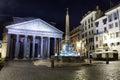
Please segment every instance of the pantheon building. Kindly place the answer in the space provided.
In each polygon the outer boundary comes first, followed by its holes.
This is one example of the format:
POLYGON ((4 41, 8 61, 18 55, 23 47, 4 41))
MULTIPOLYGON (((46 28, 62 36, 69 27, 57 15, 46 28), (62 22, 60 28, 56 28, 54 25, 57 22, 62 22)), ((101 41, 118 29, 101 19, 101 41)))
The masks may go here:
POLYGON ((10 59, 44 59, 49 58, 53 55, 55 55, 55 53, 58 53, 59 56, 59 51, 61 50, 62 44, 62 38, 63 32, 51 25, 44 21, 40 19, 33 19, 35 20, 31 20, 15 24, 7 26, 6 25, 7 33, 2 34, 4 35, 3 39, 2 48, 2 57, 4 58, 6 57, 10 59))

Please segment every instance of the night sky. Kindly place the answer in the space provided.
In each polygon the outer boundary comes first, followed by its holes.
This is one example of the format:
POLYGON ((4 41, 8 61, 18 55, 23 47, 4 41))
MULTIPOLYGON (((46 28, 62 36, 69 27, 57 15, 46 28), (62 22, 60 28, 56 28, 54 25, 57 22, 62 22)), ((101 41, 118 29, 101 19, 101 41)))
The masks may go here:
MULTIPOLYGON (((56 23, 56 27, 63 31, 64 31, 66 10, 66 8, 69 8, 70 20, 70 24, 71 30, 73 27, 77 27, 80 23, 81 18, 82 20, 82 16, 89 11, 95 10, 96 5, 99 5, 100 9, 104 11, 105 11, 110 8, 110 0, 0 0, 0 15, 1 17, 3 16, 7 16, 7 17, 11 16, 20 17, 35 17, 43 19, 45 21, 51 22, 55 22, 56 23)), ((111 6, 115 6, 115 5, 120 3, 120 0, 111 0, 111 6)), ((0 20, 1 22, 4 18, 0 18, 0 20)))

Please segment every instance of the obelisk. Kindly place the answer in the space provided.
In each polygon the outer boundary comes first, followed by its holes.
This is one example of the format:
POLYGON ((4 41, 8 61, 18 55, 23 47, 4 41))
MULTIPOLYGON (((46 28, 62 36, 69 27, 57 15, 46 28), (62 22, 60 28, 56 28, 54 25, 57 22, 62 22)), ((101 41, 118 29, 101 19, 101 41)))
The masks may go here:
POLYGON ((65 39, 65 43, 68 44, 70 43, 70 39, 69 32, 69 14, 68 9, 67 7, 66 16, 66 28, 65 39))

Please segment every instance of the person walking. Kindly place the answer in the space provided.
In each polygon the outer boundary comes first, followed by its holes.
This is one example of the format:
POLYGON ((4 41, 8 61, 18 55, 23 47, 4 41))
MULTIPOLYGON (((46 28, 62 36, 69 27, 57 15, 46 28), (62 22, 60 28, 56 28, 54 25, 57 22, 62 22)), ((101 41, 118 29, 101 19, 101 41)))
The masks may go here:
POLYGON ((92 62, 92 53, 91 51, 89 55, 90 59, 90 65, 92 62))

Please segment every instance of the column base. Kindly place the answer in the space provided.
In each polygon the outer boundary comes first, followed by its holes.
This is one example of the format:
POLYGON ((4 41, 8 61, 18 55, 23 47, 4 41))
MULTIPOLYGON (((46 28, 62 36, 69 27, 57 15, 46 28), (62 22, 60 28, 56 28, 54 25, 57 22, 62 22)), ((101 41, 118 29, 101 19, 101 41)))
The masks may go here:
POLYGON ((27 58, 23 58, 23 60, 27 60, 27 58))
POLYGON ((14 58, 14 60, 18 60, 18 58, 14 58))

